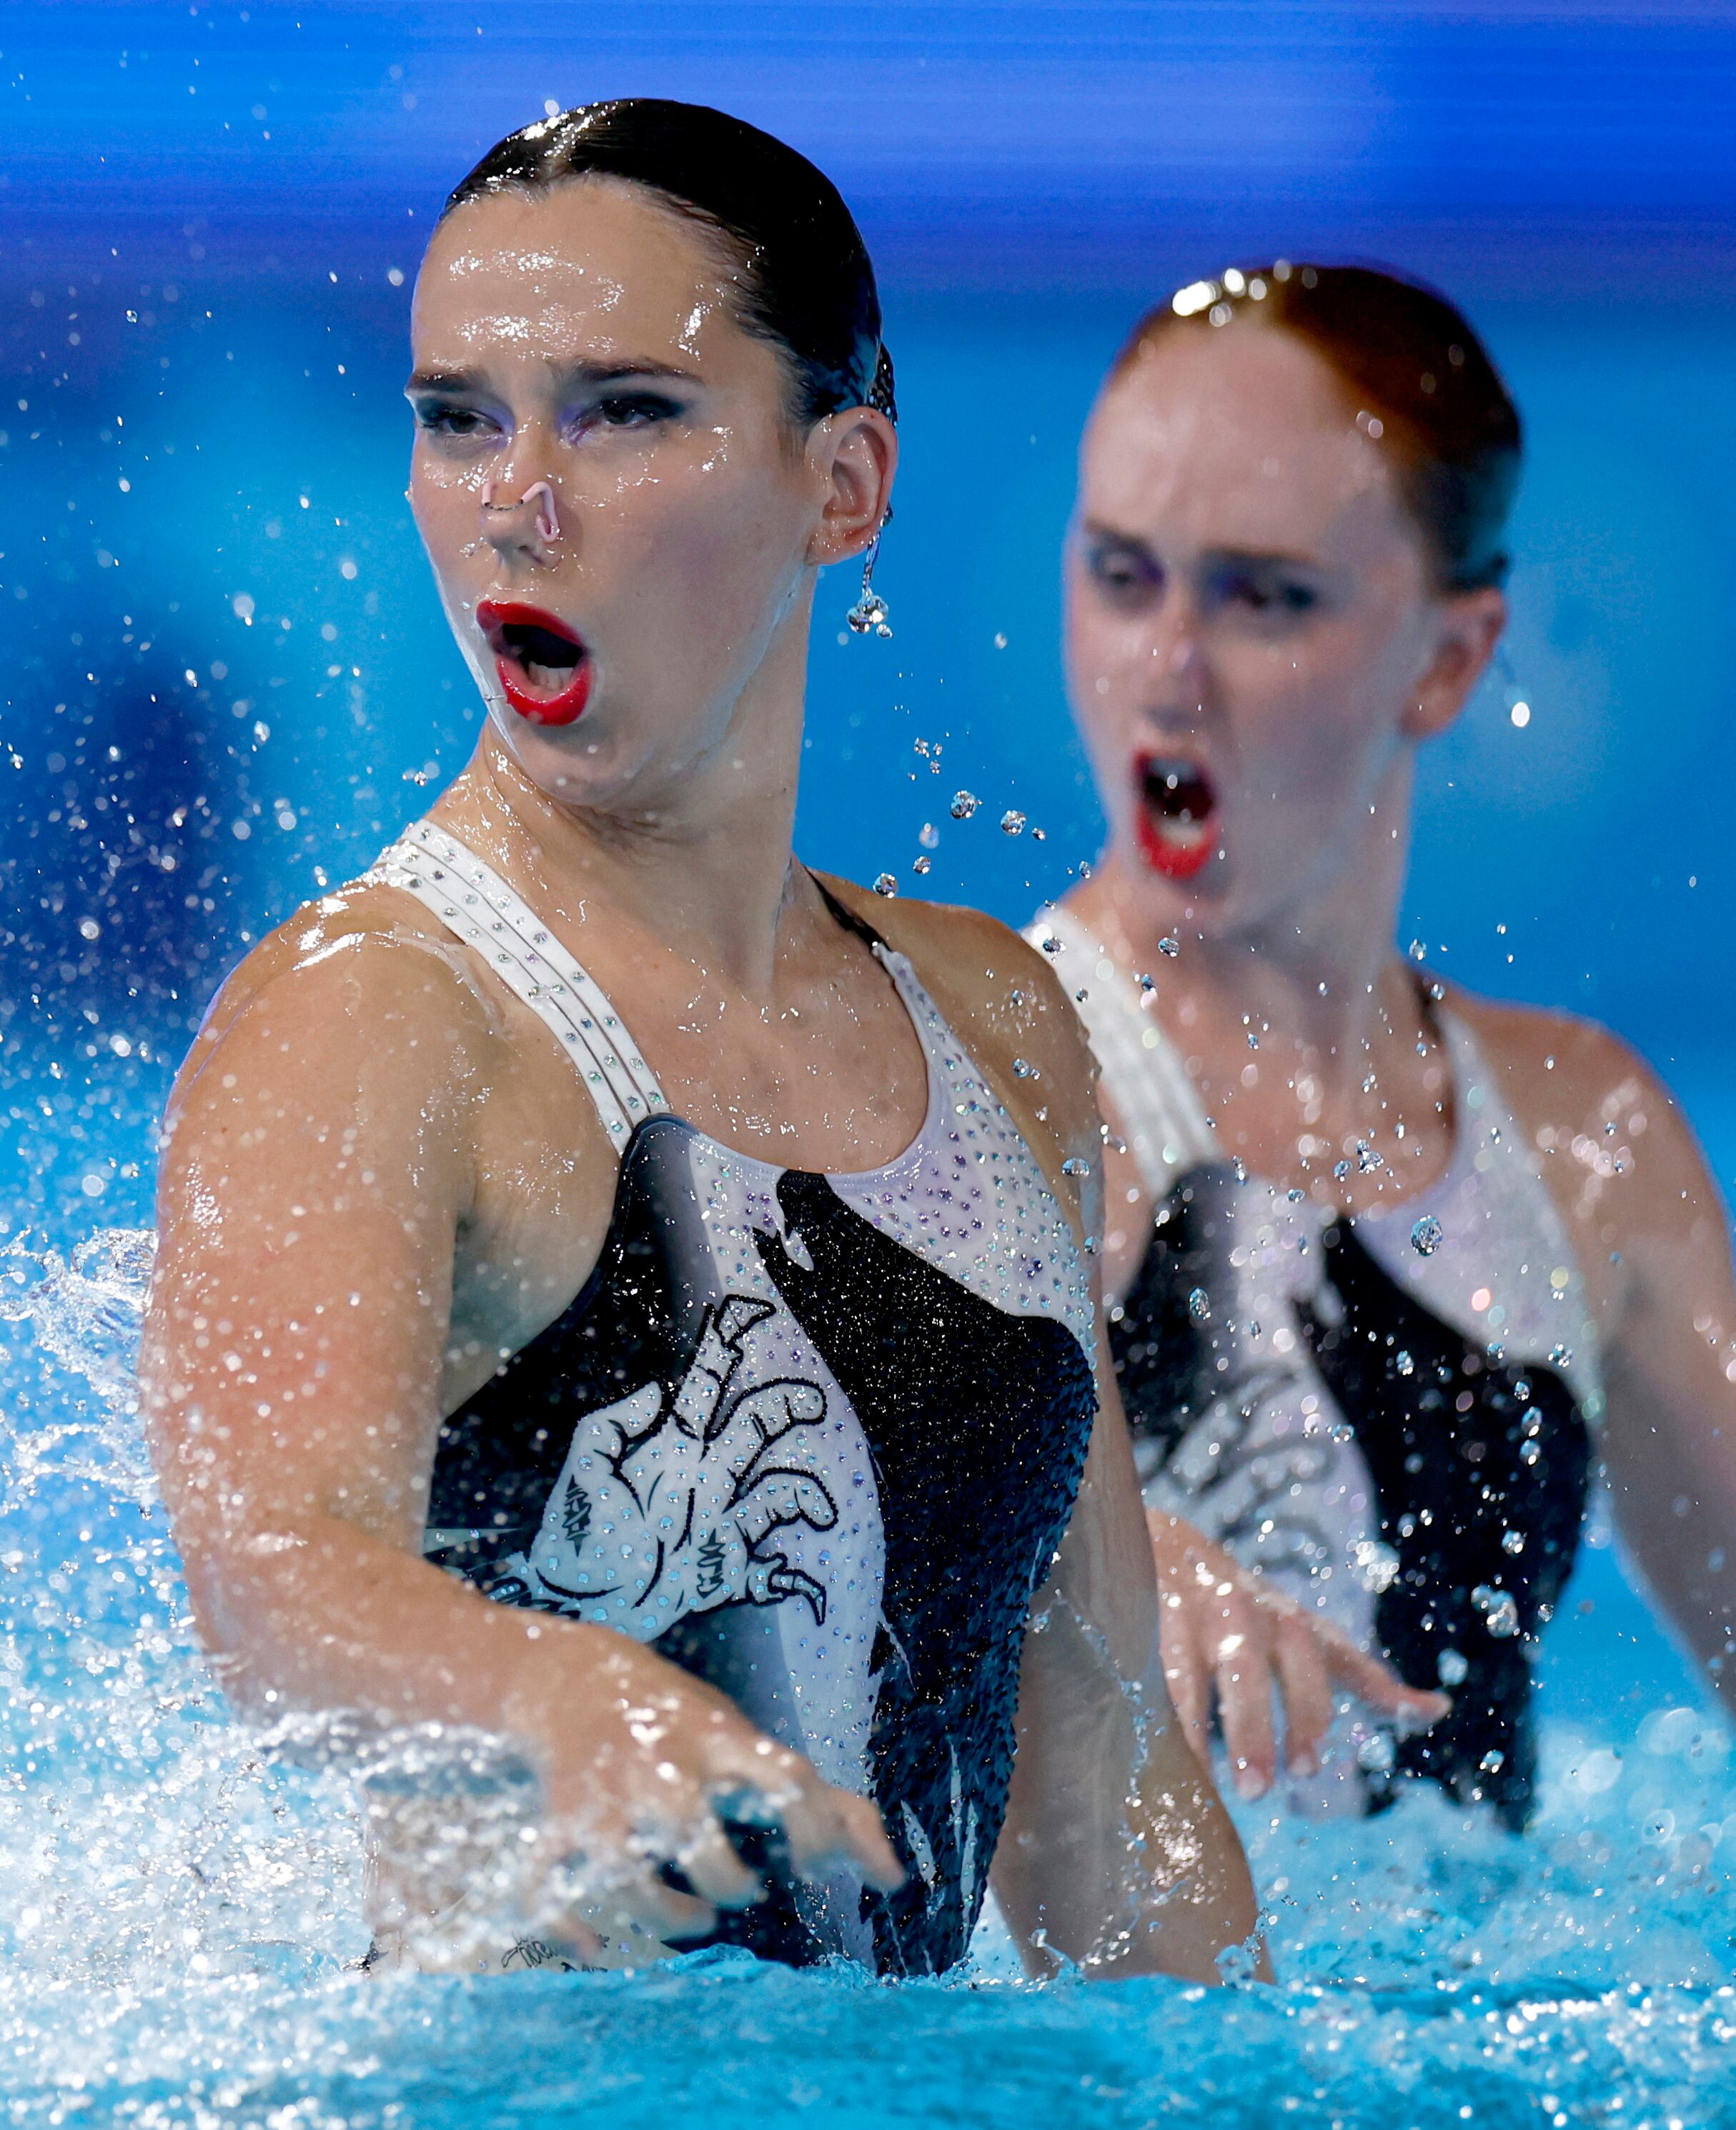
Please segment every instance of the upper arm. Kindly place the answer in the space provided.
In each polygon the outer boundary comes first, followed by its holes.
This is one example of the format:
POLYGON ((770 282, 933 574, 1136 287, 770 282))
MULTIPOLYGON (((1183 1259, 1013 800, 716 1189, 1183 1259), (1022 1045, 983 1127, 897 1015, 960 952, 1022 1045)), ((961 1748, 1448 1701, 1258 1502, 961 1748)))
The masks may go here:
POLYGON ((1629 1048, 1604 1029, 1544 1016, 1494 1016, 1489 1047, 1509 1065, 1509 1101, 1528 1128, 1583 1268, 1595 1316, 1606 1394, 1601 1443, 1618 1518, 1649 1578, 1705 1654, 1722 1649, 1722 1552, 1736 1518, 1736 1302, 1726 1211, 1686 1120, 1669 1091, 1629 1048))
POLYGON ((197 1596, 210 1598, 206 1570, 227 1543, 290 1533, 308 1516, 341 1516, 402 1544, 414 1532, 438 1421, 456 1230, 470 1189, 465 1112, 476 1027, 448 964, 413 945, 354 934, 268 972, 199 1044, 176 1088, 167 1120, 160 1185, 158 1254, 141 1378, 164 1486, 197 1596))

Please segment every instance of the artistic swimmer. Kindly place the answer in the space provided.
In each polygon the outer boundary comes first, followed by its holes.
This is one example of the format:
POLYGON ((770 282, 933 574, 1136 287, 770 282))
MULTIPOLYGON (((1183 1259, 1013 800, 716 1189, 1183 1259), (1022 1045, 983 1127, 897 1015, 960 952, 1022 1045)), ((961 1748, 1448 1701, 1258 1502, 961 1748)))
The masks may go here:
POLYGON ((1203 1752, 1214 1703, 1237 1784, 1257 1795, 1280 1774, 1273 1689, 1285 1714, 1284 1768, 1296 1803, 1354 1811, 1422 1778, 1522 1827, 1536 1782, 1532 1664, 1575 1559, 1595 1468, 1608 1470, 1620 1530, 1676 1627, 1727 1696, 1736 1495, 1736 1316, 1724 1208, 1675 1102, 1643 1063, 1609 1031, 1549 1010, 1499 1005, 1444 983, 1395 951, 1418 750, 1461 714, 1505 628, 1505 523, 1520 470, 1520 418, 1476 334, 1444 298, 1376 270, 1279 265, 1187 288, 1138 326, 1107 380, 1087 432, 1066 570, 1069 685, 1110 825, 1101 867, 1029 931, 1080 1004, 1124 1150, 1110 1164, 1105 1254, 1117 1370, 1135 1433, 1161 1583, 1171 1688, 1203 1752), (1322 1767, 1335 1698, 1363 1704, 1322 1767))
MULTIPOLYGON (((1133 1464, 1092 1297, 1102 1154, 1085 1044, 1042 958, 990 921, 818 880, 790 851, 811 611, 818 571, 875 552, 898 456, 892 381, 871 267, 844 202, 804 158, 742 122, 697 106, 632 99, 578 109, 506 139, 458 186, 432 238, 415 295, 412 504, 450 622, 487 705, 470 766, 361 881, 306 908, 251 955, 219 996, 180 1077, 169 1119, 145 1377, 154 1440, 203 1634, 244 1710, 355 1712, 379 1726, 470 1727, 515 1741, 541 1776, 541 1809, 486 1960, 629 1960, 719 1937, 794 1963, 847 1954, 893 1975, 940 1971, 962 1956, 990 1878, 1030 1962, 1209 1978, 1256 1922, 1240 1846, 1169 1711, 1157 1655, 1156 1589, 1133 1464)), ((371 1869, 378 1953, 433 1963, 465 1901, 385 1819, 371 1869)), ((885 626, 866 573, 856 626, 885 626)))

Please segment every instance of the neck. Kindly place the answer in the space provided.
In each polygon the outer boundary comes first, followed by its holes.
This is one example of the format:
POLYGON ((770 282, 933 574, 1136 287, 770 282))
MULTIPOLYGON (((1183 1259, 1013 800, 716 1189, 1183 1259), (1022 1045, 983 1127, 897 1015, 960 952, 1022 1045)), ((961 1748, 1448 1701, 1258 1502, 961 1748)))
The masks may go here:
POLYGON ((1281 908, 1246 925, 1219 930, 1175 912, 1172 891, 1153 893, 1157 885, 1132 854, 1116 847, 1097 876, 1070 900, 1118 958, 1157 979, 1164 1020, 1257 1034, 1262 1048, 1288 1047, 1347 1073, 1417 1021, 1415 998, 1392 942, 1408 854, 1411 776, 1408 757, 1395 765, 1359 830, 1349 859, 1281 908), (1159 944, 1166 938, 1176 943, 1172 958, 1159 944))
POLYGON ((803 716, 806 642, 805 611, 780 632, 718 739, 669 781, 654 801, 601 809, 555 800, 524 772, 489 723, 454 800, 455 812, 510 849, 556 910, 582 917, 584 903, 599 905, 751 997, 770 1000, 780 924, 799 896, 805 878, 794 863, 792 841, 803 716))

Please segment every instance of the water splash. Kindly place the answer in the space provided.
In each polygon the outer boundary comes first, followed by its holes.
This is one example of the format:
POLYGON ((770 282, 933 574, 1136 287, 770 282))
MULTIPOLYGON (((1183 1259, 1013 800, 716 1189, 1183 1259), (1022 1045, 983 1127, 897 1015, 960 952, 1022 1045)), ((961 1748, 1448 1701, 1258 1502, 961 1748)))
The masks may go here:
POLYGON ((155 1231, 131 1228, 101 1230, 77 1244, 69 1258, 25 1235, 0 1249, 0 1321, 29 1325, 40 1349, 61 1368, 83 1379, 95 1395, 94 1408, 83 1399, 65 1416, 39 1416, 35 1426, 11 1429, 10 1461, 13 1483, 33 1492, 51 1470, 64 1478, 87 1478, 110 1486, 141 1505, 155 1502, 156 1490, 138 1420, 136 1376, 139 1340, 155 1256, 155 1231))
MULTIPOLYGON (((1377 1819, 1304 1823, 1269 1808, 1238 1805, 1283 1984, 1208 1993, 1164 1982, 1027 1986, 990 1930, 964 1983, 877 1987, 847 1970, 795 1975, 715 1953, 640 1978, 542 1971, 484 1982, 456 1972, 362 1976, 361 1826, 369 1818, 468 1875, 474 1898, 445 1946, 452 1968, 537 1922, 508 1879, 533 1789, 494 1740, 433 1730, 365 1737, 336 1722, 289 1724, 263 1737, 235 1724, 198 1652, 174 1555, 142 1460, 131 1362, 151 1257, 148 1232, 111 1230, 64 1254, 16 1244, 0 1258, 0 1309, 23 1335, 5 1353, 0 1387, 15 1478, 0 1520, 5 1769, 0 1784, 0 2121, 27 2127, 116 2121, 147 2130, 436 2130, 498 2118, 616 2130, 683 2118, 707 2130, 791 2117, 827 2128, 954 2118, 989 2126, 1080 2120, 1129 2125, 1209 2116, 1234 2130, 1285 2118, 1367 2130, 1453 2130, 1457 2124, 1705 2123, 1736 2032, 1736 1785, 1724 1724, 1681 1700, 1649 1707, 1607 1694, 1596 1722, 1544 1722, 1538 1825, 1523 1841, 1419 1793, 1377 1819), (499 1836, 489 1856, 471 1855, 479 1824, 499 1836), (396 1814, 407 1798, 423 1814, 419 1832, 396 1814)), ((1595 1661, 1600 1680, 1629 1642, 1610 1629, 1595 1661)), ((1607 1547, 1587 1558, 1609 1579, 1607 1547)))

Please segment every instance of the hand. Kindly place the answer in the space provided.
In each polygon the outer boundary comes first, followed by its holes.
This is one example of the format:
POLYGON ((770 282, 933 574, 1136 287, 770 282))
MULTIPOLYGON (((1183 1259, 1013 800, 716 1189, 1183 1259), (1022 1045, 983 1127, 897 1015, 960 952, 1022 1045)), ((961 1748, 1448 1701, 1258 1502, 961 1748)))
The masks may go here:
POLYGON ((825 1418, 826 1395, 816 1383, 785 1378, 736 1391, 743 1339, 773 1311, 763 1300, 732 1296, 708 1313, 691 1368, 671 1399, 656 1382, 580 1420, 529 1555, 512 1564, 530 1595, 548 1608, 599 1620, 646 1642, 686 1616, 732 1603, 773 1604, 797 1597, 824 1623, 827 1591, 768 1543, 775 1530, 798 1524, 823 1532, 836 1525, 837 1510, 821 1479, 800 1468, 803 1452, 791 1437, 825 1418))
POLYGON ((368 1834, 365 1902, 378 1962, 456 1972, 570 1960, 589 1965, 637 1965, 667 1956, 674 1943, 710 1932, 719 1908, 751 1906, 765 1889, 732 1846, 722 1821, 776 1825, 793 1873, 813 1880, 849 1869, 882 1891, 904 1879, 873 1803, 827 1785, 805 1759, 769 1740, 715 1690, 611 1630, 566 1628, 534 1683, 535 1704, 503 1710, 508 1731, 541 1769, 539 1807, 528 1816, 522 1779, 478 1784, 467 1762, 455 1790, 424 1765, 363 1778, 361 1790, 368 1834), (692 1892, 669 1886, 661 1872, 673 1865, 692 1892))
POLYGON ((595 1937, 641 1933, 664 1941, 702 1936, 715 1926, 718 1908, 751 1906, 766 1889, 730 1843, 723 1818, 775 1825, 781 1830, 792 1873, 811 1881, 852 1870, 879 1891, 894 1891, 905 1876, 872 1802, 826 1784, 806 1758, 765 1736, 721 1693, 620 1635, 596 1629, 599 1656, 586 1691, 549 1732, 544 1775, 546 1813, 536 1844, 546 1882, 539 1908, 565 1908, 547 1934, 591 1952, 595 1937), (686 1894, 667 1886, 659 1874, 663 1865, 674 1865, 694 1891, 686 1894))
POLYGON ((1321 1744, 1333 1717, 1334 1688, 1344 1690, 1405 1731, 1425 1730, 1449 1712, 1448 1696, 1409 1687, 1380 1658, 1360 1649, 1342 1630, 1268 1586, 1180 1517, 1153 1510, 1147 1516, 1159 1582, 1161 1656, 1171 1695, 1197 1758, 1210 1770, 1209 1718, 1214 1694, 1236 1789, 1247 1799, 1262 1796, 1276 1777, 1278 1750, 1273 1718, 1274 1690, 1284 1704, 1285 1771, 1295 1779, 1318 1773, 1321 1744))

